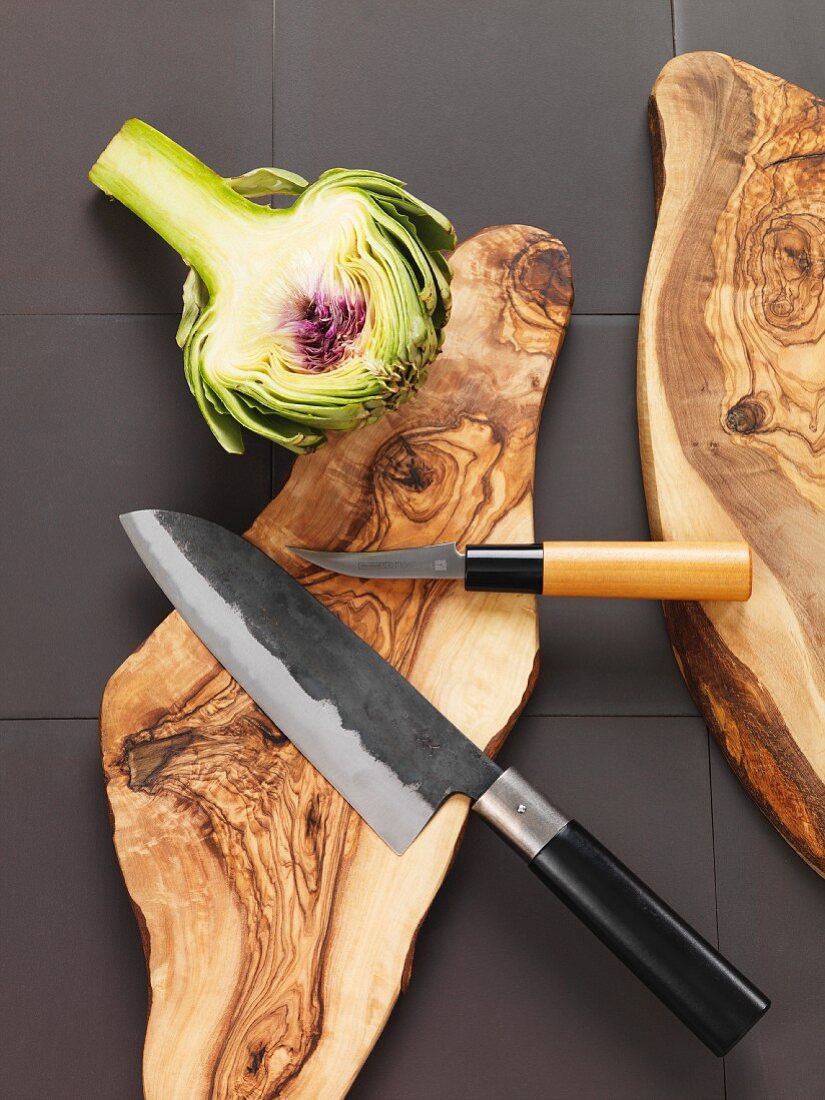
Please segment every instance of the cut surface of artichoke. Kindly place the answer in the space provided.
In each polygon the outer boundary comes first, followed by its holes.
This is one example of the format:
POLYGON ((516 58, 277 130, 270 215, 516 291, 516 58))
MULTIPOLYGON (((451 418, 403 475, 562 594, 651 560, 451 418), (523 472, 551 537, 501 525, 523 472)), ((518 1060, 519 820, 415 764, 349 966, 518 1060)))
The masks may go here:
POLYGON ((154 128, 133 118, 117 133, 90 172, 92 182, 135 212, 178 252, 191 269, 184 284, 182 317, 177 336, 189 388, 214 435, 229 452, 243 451, 242 427, 298 452, 310 451, 325 441, 327 430, 349 430, 371 421, 410 395, 423 381, 441 346, 450 308, 449 267, 443 253, 455 247, 455 234, 448 219, 408 193, 403 182, 377 172, 333 168, 311 184, 293 172, 267 167, 224 179, 154 128), (272 193, 296 196, 290 208, 276 209, 249 201, 272 193))

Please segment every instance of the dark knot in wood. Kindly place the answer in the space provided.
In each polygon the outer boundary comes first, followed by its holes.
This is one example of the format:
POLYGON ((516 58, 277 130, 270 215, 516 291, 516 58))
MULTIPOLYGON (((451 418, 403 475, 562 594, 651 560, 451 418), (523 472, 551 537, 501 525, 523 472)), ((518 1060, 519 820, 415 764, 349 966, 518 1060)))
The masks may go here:
POLYGON ((246 1069, 247 1074, 252 1075, 257 1074, 263 1062, 266 1052, 266 1048, 263 1044, 250 1051, 250 1054, 246 1069))
POLYGON ((195 732, 188 730, 181 730, 156 741, 150 734, 139 734, 131 736, 125 740, 123 758, 129 773, 129 786, 134 790, 152 792, 162 778, 166 768, 175 757, 189 748, 195 739, 195 732))
POLYGON ((757 276, 764 280, 762 292, 766 319, 769 324, 783 330, 800 328, 812 321, 823 303, 823 283, 825 279, 825 228, 820 219, 809 213, 794 213, 774 218, 767 227, 758 259, 757 276))
POLYGON ((561 243, 553 239, 543 238, 532 243, 517 257, 514 268, 514 282, 520 296, 528 300, 551 318, 553 311, 561 307, 567 308, 572 298, 572 276, 569 255, 561 243))
POLYGON ((404 436, 395 436, 376 459, 376 465, 380 474, 397 484, 414 493, 424 492, 434 481, 435 472, 404 436))
POLYGON ((744 397, 728 411, 725 420, 726 427, 732 432, 739 434, 750 434, 759 430, 767 418, 767 412, 761 403, 750 397, 744 397))

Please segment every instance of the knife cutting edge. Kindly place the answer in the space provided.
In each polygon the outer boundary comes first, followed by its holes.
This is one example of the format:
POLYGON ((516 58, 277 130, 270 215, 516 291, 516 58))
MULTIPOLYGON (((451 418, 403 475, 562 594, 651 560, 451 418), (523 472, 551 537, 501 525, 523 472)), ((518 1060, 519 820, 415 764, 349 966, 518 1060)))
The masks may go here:
POLYGON ((505 545, 468 545, 462 554, 454 543, 381 551, 323 551, 289 546, 290 551, 320 568, 360 578, 419 578, 463 580, 467 590, 522 592, 560 596, 643 598, 665 600, 748 600, 752 590, 751 550, 744 542, 663 542, 553 542, 505 545))
POLYGON ((626 867, 579 824, 548 801, 512 768, 503 770, 430 704, 403 676, 267 556, 245 540, 208 521, 168 511, 140 511, 120 517, 125 530, 150 573, 199 638, 254 701, 395 852, 403 853, 446 799, 457 792, 469 796, 473 809, 526 860, 534 873, 717 1055, 725 1054, 770 1006, 766 997, 626 867))

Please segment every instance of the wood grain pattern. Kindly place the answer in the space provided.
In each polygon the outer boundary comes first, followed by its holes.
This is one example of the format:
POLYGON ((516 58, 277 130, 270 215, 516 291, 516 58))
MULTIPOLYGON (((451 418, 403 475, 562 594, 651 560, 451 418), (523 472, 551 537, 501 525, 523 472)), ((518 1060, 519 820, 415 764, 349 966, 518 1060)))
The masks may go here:
POLYGON ((825 101, 778 78, 720 54, 699 53, 680 56, 665 67, 653 90, 650 113, 659 206, 657 228, 644 290, 639 349, 639 419, 649 516, 654 537, 745 538, 754 550, 754 592, 747 605, 666 605, 665 612, 674 650, 692 694, 742 784, 785 838, 819 872, 825 874, 825 323, 825 101))
MULTIPOLYGON (((102 753, 117 853, 143 936, 152 993, 143 1064, 147 1100, 254 1097, 331 1098, 345 1094, 409 977, 415 934, 452 859, 467 815, 466 798, 451 799, 403 857, 397 857, 370 831, 249 700, 174 613, 121 667, 107 686, 101 714, 102 753)), ((336 438, 318 453, 299 458, 287 485, 247 534, 386 657, 476 742, 494 753, 531 691, 539 652, 534 598, 463 592, 457 584, 418 581, 368 582, 315 571, 283 549, 289 544, 364 549, 436 542, 531 541, 534 454, 540 411, 573 303, 569 257, 560 242, 540 230, 505 225, 479 234, 454 253, 454 310, 443 355, 417 399, 358 433, 336 438)))

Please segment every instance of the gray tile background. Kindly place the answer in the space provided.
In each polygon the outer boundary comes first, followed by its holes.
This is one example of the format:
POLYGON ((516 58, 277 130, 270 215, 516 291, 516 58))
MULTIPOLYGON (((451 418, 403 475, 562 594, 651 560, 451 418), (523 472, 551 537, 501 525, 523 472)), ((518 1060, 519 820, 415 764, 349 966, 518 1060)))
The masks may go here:
MULTIPOLYGON (((105 679, 166 609, 119 533, 117 512, 150 504, 193 510, 240 530, 286 478, 290 457, 255 442, 241 459, 216 448, 187 393, 173 336, 183 267, 131 214, 93 192, 84 173, 127 115, 142 115, 227 174, 272 161, 309 175, 336 162, 394 171, 453 217, 463 235, 502 220, 539 224, 561 235, 573 253, 577 309, 544 415, 537 472, 536 527, 546 538, 633 538, 647 534, 635 424, 635 315, 654 221, 645 110, 650 84, 673 50, 720 49, 825 92, 825 15, 819 0, 612 0, 419 0, 348 0, 183 0, 5 2, 0 50, 2 275, 0 366, 6 416, 0 439, 0 809, 3 841, 0 922, 0 1095, 9 1100, 129 1100, 138 1097, 146 992, 139 940, 113 855, 98 763, 96 712, 105 679)), ((698 719, 675 668, 657 605, 546 600, 542 606, 543 667, 538 687, 503 754, 570 806, 774 997, 769 1016, 721 1063, 677 1026, 476 821, 419 937, 413 981, 351 1094, 360 1100, 543 1100, 645 1098, 812 1100, 824 1094, 825 885, 784 845, 742 793, 698 719)))

